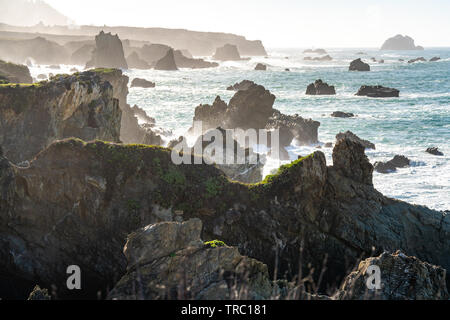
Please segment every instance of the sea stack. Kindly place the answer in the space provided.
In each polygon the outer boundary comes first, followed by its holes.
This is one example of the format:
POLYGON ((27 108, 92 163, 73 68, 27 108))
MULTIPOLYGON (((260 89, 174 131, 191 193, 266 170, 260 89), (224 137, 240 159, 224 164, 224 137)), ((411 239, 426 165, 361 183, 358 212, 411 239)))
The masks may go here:
POLYGON ((127 69, 128 67, 125 57, 122 43, 117 34, 115 35, 101 31, 95 38, 96 46, 93 52, 91 61, 88 62, 86 66, 87 68, 92 67, 115 68, 120 69, 127 69))
POLYGON ((353 61, 352 61, 349 67, 349 71, 370 71, 370 65, 364 62, 359 58, 353 61))
POLYGON ((399 34, 395 36, 390 38, 385 41, 381 48, 381 50, 423 50, 425 49, 421 46, 416 46, 413 39, 410 37, 405 35, 405 37, 399 34))
POLYGON ((164 57, 157 62, 155 66, 155 70, 159 70, 174 71, 178 70, 178 68, 175 61, 173 49, 169 49, 164 57))
POLYGON ((325 83, 320 79, 319 79, 307 86, 306 95, 335 95, 336 93, 335 88, 334 86, 330 86, 326 83, 325 83))
POLYGON ((237 46, 229 44, 227 44, 222 47, 218 48, 217 48, 216 52, 213 57, 214 60, 225 61, 236 61, 241 60, 241 59, 237 46))

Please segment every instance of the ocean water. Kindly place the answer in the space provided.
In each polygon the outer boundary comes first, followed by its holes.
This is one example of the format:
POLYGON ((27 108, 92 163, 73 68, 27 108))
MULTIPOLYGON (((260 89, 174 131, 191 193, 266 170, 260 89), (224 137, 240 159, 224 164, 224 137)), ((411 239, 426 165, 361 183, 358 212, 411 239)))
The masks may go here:
MULTIPOLYGON (((395 173, 385 174, 374 172, 374 185, 382 193, 391 197, 441 210, 450 210, 450 48, 428 48, 424 51, 381 51, 364 48, 352 49, 326 49, 335 60, 328 62, 318 62, 304 61, 303 49, 268 49, 269 57, 253 57, 250 61, 228 62, 222 63, 218 68, 198 70, 182 70, 175 72, 148 70, 125 70, 126 74, 132 79, 138 77, 156 82, 156 89, 130 88, 128 102, 132 105, 137 104, 158 121, 156 125, 173 130, 173 138, 184 134, 192 124, 195 107, 203 103, 211 104, 217 95, 227 102, 234 93, 226 90, 227 86, 248 79, 264 86, 276 96, 274 107, 286 114, 298 114, 321 122, 319 133, 320 144, 335 141, 335 135, 342 131, 350 130, 359 136, 376 144, 376 150, 365 151, 371 162, 389 160, 396 154, 407 156, 412 162, 411 167, 399 169, 395 173), (379 99, 354 96, 360 85, 378 85, 400 89, 400 98, 387 98, 379 99), (305 96, 306 86, 319 78, 336 88, 337 94, 333 96, 305 96), (348 72, 348 64, 359 56, 371 65, 371 72, 348 72), (440 61, 409 64, 406 61, 421 56, 429 59, 435 56, 441 57, 440 61), (353 112, 357 117, 348 119, 334 118, 329 115, 335 111, 353 112), (445 154, 441 158, 424 152, 430 146, 437 146, 445 154), (269 70, 264 72, 253 70, 258 61, 267 64, 269 70), (384 64, 370 62, 371 57, 385 60, 384 64), (289 68, 291 72, 285 72, 284 68, 289 68), (357 55, 361 51, 367 55, 357 55), (400 57, 406 62, 399 62, 400 57)), ((292 160, 315 151, 317 146, 290 146, 288 150, 292 160)), ((283 163, 270 158, 265 168, 265 175, 283 163)), ((33 75, 49 72, 58 73, 62 72, 41 67, 31 69, 33 75)), ((331 149, 321 148, 327 157, 328 165, 332 164, 331 149)), ((68 69, 73 66, 64 66, 68 69)))

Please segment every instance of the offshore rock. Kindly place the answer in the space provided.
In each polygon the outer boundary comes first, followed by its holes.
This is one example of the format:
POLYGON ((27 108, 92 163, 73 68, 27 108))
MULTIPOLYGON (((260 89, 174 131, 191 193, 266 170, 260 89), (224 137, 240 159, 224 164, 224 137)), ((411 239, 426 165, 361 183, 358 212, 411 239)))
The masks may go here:
POLYGON ((144 60, 142 60, 139 56, 137 52, 134 51, 126 58, 128 66, 131 69, 139 69, 146 70, 151 68, 150 64, 149 64, 144 60))
POLYGON ((237 46, 229 44, 227 44, 222 47, 218 48, 217 48, 215 53, 213 57, 214 60, 225 61, 235 61, 242 60, 238 50, 237 46))
POLYGON ((388 173, 395 172, 397 168, 401 168, 408 167, 410 164, 410 160, 404 156, 400 155, 395 155, 394 158, 386 162, 375 162, 374 167, 375 170, 380 173, 388 173))
POLYGON ((173 49, 169 49, 163 58, 157 61, 155 65, 155 70, 159 70, 174 71, 178 70, 177 64, 176 64, 174 56, 174 52, 173 49))
POLYGON ((352 61, 349 67, 349 71, 370 71, 370 67, 369 64, 365 63, 359 58, 353 61, 352 61))
POLYGON ((111 33, 104 33, 102 30, 95 38, 96 45, 94 50, 92 54, 92 59, 87 63, 86 68, 95 67, 126 69, 129 67, 125 59, 123 47, 122 43, 117 34, 113 36, 111 33))
POLYGON ((342 133, 337 134, 336 139, 336 140, 347 139, 353 140, 364 146, 364 148, 369 149, 376 149, 375 144, 371 143, 371 142, 360 138, 352 132, 351 131, 347 131, 344 133, 340 132, 342 133))
POLYGON ((420 46, 416 46, 413 39, 410 37, 405 35, 405 37, 399 34, 395 36, 390 38, 385 41, 381 48, 381 50, 424 50, 424 48, 420 46))
POLYGON ((325 83, 320 79, 319 79, 307 86, 306 95, 335 95, 336 93, 335 88, 334 86, 330 86, 326 83, 325 83))
POLYGON ((379 85, 373 86, 362 85, 356 94, 358 96, 365 96, 373 98, 394 97, 399 97, 399 90, 392 88, 384 87, 379 85))

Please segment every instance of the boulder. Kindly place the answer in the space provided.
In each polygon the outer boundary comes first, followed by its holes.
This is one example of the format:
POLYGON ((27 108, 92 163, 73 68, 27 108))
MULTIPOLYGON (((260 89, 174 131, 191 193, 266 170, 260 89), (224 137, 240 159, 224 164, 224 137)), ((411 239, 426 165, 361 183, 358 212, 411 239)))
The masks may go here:
POLYGON ((343 112, 339 111, 336 111, 331 114, 332 117, 346 118, 350 118, 356 116, 352 113, 343 112))
POLYGON ((92 52, 92 56, 91 60, 87 63, 86 68, 95 67, 110 68, 125 69, 129 68, 126 60, 124 54, 123 46, 121 41, 117 34, 115 35, 101 31, 95 38, 96 45, 94 51, 92 52))
POLYGON ((370 67, 369 64, 365 63, 359 58, 350 63, 349 70, 350 71, 370 71, 370 67))
POLYGON ((336 93, 335 88, 334 86, 330 86, 326 83, 325 83, 320 79, 319 79, 307 86, 306 95, 335 95, 336 93))
POLYGON ((34 83, 29 70, 27 66, 10 63, 0 60, 0 83, 34 83))
POLYGON ((448 300, 449 296, 446 284, 446 271, 441 267, 422 261, 416 257, 406 255, 399 250, 394 253, 385 252, 378 256, 369 258, 361 262, 355 271, 354 271, 347 276, 339 290, 333 297, 334 300, 448 300), (378 267, 381 272, 381 288, 377 289, 368 289, 367 283, 370 272, 369 268, 378 267))
POLYGON ((109 82, 103 80, 99 75, 102 71, 97 72, 87 72, 71 75, 63 75, 52 78, 49 82, 23 86, 0 86, 0 142, 7 158, 16 163, 31 159, 40 151, 56 140, 71 137, 75 137, 86 140, 100 139, 110 141, 119 142, 121 112, 118 101, 113 98, 113 88, 109 82))
POLYGON ((414 40, 410 37, 405 35, 405 36, 399 34, 395 36, 390 38, 385 41, 381 48, 381 50, 423 50, 423 47, 415 45, 414 40))
POLYGON ((149 81, 145 79, 138 78, 134 78, 131 84, 132 89, 133 87, 148 88, 155 88, 155 86, 156 86, 154 82, 149 81))
POLYGON ((163 58, 157 61, 154 68, 157 70, 174 71, 178 70, 177 64, 176 64, 174 56, 174 52, 173 49, 169 49, 163 58))
POLYGON ((431 58, 429 61, 432 62, 438 61, 442 58, 436 56, 436 57, 431 58))
POLYGON ((108 295, 108 299, 117 300, 129 300, 192 299, 196 300, 263 299, 269 298, 272 292, 272 286, 266 265, 256 260, 240 255, 237 247, 230 247, 220 241, 205 242, 201 240, 202 222, 198 219, 193 219, 183 223, 171 222, 166 222, 150 225, 131 234, 128 238, 124 250, 128 263, 127 272, 108 295))
POLYGON ((229 44, 226 44, 222 47, 217 48, 215 53, 213 57, 214 60, 225 61, 235 61, 242 60, 238 50, 237 46, 229 44))
POLYGON ((151 67, 146 61, 141 59, 136 51, 134 51, 126 58, 128 66, 131 69, 137 69, 146 70, 151 68, 151 67))
POLYGON ((267 69, 267 65, 260 63, 258 63, 255 68, 255 70, 260 71, 266 71, 267 69))
POLYGON ((419 58, 412 59, 407 62, 409 63, 422 62, 426 62, 427 60, 423 57, 417 57, 419 58))
POLYGON ((344 133, 340 133, 336 136, 336 140, 346 139, 355 141, 364 146, 364 148, 368 149, 372 149, 375 150, 375 144, 371 143, 371 142, 360 138, 352 132, 351 131, 347 131, 344 133))
POLYGON ((395 155, 394 158, 386 162, 375 162, 374 167, 375 171, 379 172, 380 173, 388 173, 395 172, 397 168, 402 168, 407 167, 410 165, 410 161, 407 157, 400 155, 395 155))
POLYGON ((427 153, 438 156, 443 156, 444 154, 436 147, 429 147, 431 148, 427 148, 426 151, 427 153))
POLYGON ((302 52, 305 54, 313 53, 318 54, 325 55, 327 54, 326 50, 319 48, 317 49, 307 49, 302 52))
POLYGON ((239 83, 235 83, 233 86, 229 86, 227 89, 229 91, 233 91, 246 90, 250 88, 251 86, 256 85, 253 81, 245 80, 244 80, 239 83))
POLYGON ((373 98, 394 97, 399 97, 399 90, 392 88, 384 87, 379 85, 373 86, 362 85, 356 94, 358 96, 365 96, 373 98))

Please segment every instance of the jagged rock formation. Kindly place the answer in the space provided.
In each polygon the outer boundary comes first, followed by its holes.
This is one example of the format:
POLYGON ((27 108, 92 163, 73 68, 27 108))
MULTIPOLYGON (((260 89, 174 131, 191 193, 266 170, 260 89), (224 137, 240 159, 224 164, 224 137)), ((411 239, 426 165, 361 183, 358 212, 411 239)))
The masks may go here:
POLYGON ((395 36, 390 38, 385 41, 381 48, 381 50, 424 50, 424 48, 420 46, 416 46, 413 39, 410 37, 405 35, 405 37, 399 34, 395 36))
POLYGON ((172 49, 171 47, 166 45, 160 44, 152 44, 148 45, 146 44, 141 48, 140 53, 141 58, 146 61, 151 65, 154 64, 165 56, 170 49, 172 49))
POLYGON ((362 145, 367 149, 376 149, 375 144, 371 143, 371 142, 360 138, 352 132, 351 131, 347 131, 344 133, 340 132, 342 133, 337 134, 336 138, 337 140, 346 139, 352 140, 357 142, 362 145))
POLYGON ((399 90, 392 88, 384 87, 379 85, 373 86, 362 85, 356 94, 358 96, 365 96, 373 98, 394 97, 399 97, 399 90))
POLYGON ((359 264, 358 268, 346 277, 343 284, 338 293, 332 297, 336 300, 448 300, 449 296, 446 285, 446 271, 440 267, 422 261, 415 257, 407 256, 400 251, 393 253, 384 252, 379 256, 366 259, 359 264), (368 289, 366 283, 368 277, 367 273, 369 266, 379 266, 381 273, 381 289, 368 289))
POLYGON ((334 59, 329 55, 324 55, 326 56, 318 57, 305 57, 304 60, 307 61, 331 61, 334 59))
POLYGON ((278 174, 268 177, 262 184, 250 185, 229 182, 217 168, 205 165, 173 165, 170 150, 139 145, 118 145, 101 142, 86 143, 76 140, 56 142, 42 152, 25 168, 19 168, 9 163, 4 157, 0 158, 0 267, 10 279, 40 280, 43 286, 55 284, 63 297, 67 265, 78 264, 83 271, 83 291, 75 293, 96 296, 97 291, 112 285, 126 273, 126 262, 122 252, 127 235, 141 227, 157 222, 200 218, 204 225, 202 236, 205 241, 219 239, 230 245, 238 247, 241 254, 260 260, 272 271, 277 256, 279 275, 291 277, 297 274, 300 248, 302 247, 303 272, 308 273, 308 265, 321 271, 325 255, 329 258, 322 279, 324 286, 340 282, 359 258, 399 249, 424 261, 446 268, 450 268, 450 219, 444 213, 386 198, 374 189, 371 181, 372 167, 364 153, 364 147, 349 138, 337 141, 333 155, 334 166, 327 167, 324 154, 319 151, 281 168, 278 174))
POLYGON ((444 154, 436 147, 429 147, 431 148, 427 148, 426 151, 427 153, 438 156, 443 156, 444 154))
POLYGON ((91 44, 86 44, 81 47, 75 50, 71 55, 70 59, 70 63, 76 65, 80 65, 84 66, 91 60, 93 52, 95 49, 95 45, 91 44))
POLYGON ((402 168, 407 167, 410 165, 410 161, 407 157, 400 155, 395 155, 394 158, 386 162, 375 162, 374 167, 374 168, 377 172, 384 173, 388 173, 395 172, 397 168, 402 168))
POLYGON ((70 58, 69 52, 62 46, 55 42, 49 41, 42 37, 38 37, 31 39, 22 39, 18 40, 0 39, 0 56, 2 59, 21 64, 28 59, 31 58, 38 64, 60 64, 67 63, 70 58))
POLYGON ((356 116, 352 113, 349 113, 340 111, 336 111, 331 114, 332 117, 346 118, 350 118, 356 116))
POLYGON ((132 89, 133 87, 150 88, 155 88, 156 84, 153 82, 149 81, 145 79, 138 78, 134 78, 131 84, 132 89))
POLYGON ((155 70, 159 70, 174 71, 178 70, 177 64, 176 64, 174 56, 174 52, 173 49, 169 49, 163 58, 157 61, 155 65, 155 70))
POLYGON ((196 69, 209 68, 218 67, 219 65, 218 63, 214 62, 209 62, 202 59, 196 59, 190 58, 185 56, 182 51, 178 50, 177 49, 174 53, 175 60, 176 64, 179 68, 187 68, 196 69))
POLYGON ((193 219, 183 223, 168 222, 150 225, 133 233, 129 236, 125 246, 124 253, 128 261, 127 272, 110 293, 108 299, 128 300, 185 299, 193 299, 197 300, 212 299, 226 300, 231 299, 262 299, 270 297, 272 293, 272 287, 267 266, 256 260, 240 255, 237 248, 220 243, 209 246, 201 240, 202 222, 198 219, 193 219))
POLYGON ((123 47, 122 43, 117 34, 113 36, 111 33, 106 33, 102 31, 95 37, 96 46, 92 54, 92 59, 87 63, 86 68, 94 67, 98 67, 123 69, 127 69, 128 67, 127 61, 125 59, 123 47))
POLYGON ((28 298, 28 300, 39 301, 44 301, 51 300, 51 297, 47 289, 41 289, 38 285, 36 286, 35 286, 33 290, 30 294, 28 298))
POLYGON ((16 163, 27 160, 31 160, 37 153, 49 145, 55 140, 71 137, 75 137, 87 140, 100 139, 110 141, 119 141, 121 111, 118 103, 113 97, 113 89, 110 83, 105 81, 98 75, 104 72, 100 70, 96 72, 86 72, 79 74, 59 76, 48 82, 43 82, 31 85, 19 86, 0 86, 0 144, 3 148, 5 155, 12 161, 16 163))
POLYGON ((414 59, 408 60, 408 63, 422 62, 426 62, 427 60, 423 57, 419 57, 414 59))
POLYGON ((225 61, 235 61, 242 60, 239 52, 237 46, 229 44, 227 44, 222 47, 217 48, 215 53, 213 57, 214 60, 225 61))
POLYGON ((9 83, 32 83, 33 81, 29 70, 27 66, 10 63, 0 60, 0 84, 9 83))
POLYGON ((227 90, 232 91, 246 90, 250 88, 251 86, 256 85, 256 83, 252 81, 248 80, 244 80, 239 83, 235 83, 234 85, 228 87, 227 90))
POLYGON ((359 58, 350 63, 349 70, 350 71, 370 71, 370 67, 369 64, 365 63, 359 58))
POLYGON ((144 70, 149 69, 151 68, 149 64, 144 60, 140 59, 140 58, 137 52, 134 51, 126 58, 128 66, 131 69, 142 69, 144 70))
POLYGON ((260 63, 258 63, 255 68, 255 70, 260 71, 266 71, 267 69, 267 65, 260 63))
POLYGON ((307 49, 303 51, 304 54, 308 54, 313 53, 317 54, 326 55, 327 53, 328 52, 324 49, 319 48, 317 49, 307 49))
POLYGON ((330 86, 326 83, 325 83, 320 79, 319 79, 307 86, 306 95, 335 95, 336 93, 335 88, 334 86, 330 86))

